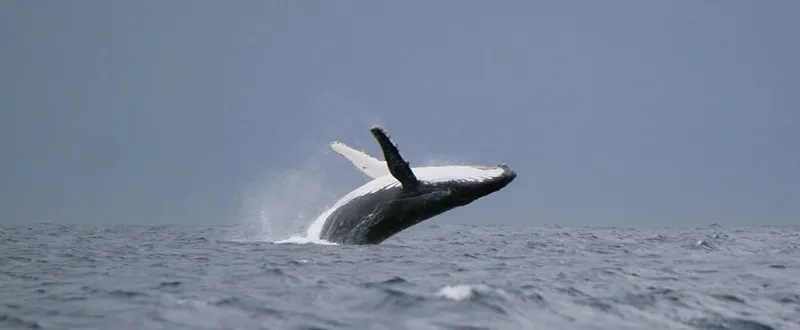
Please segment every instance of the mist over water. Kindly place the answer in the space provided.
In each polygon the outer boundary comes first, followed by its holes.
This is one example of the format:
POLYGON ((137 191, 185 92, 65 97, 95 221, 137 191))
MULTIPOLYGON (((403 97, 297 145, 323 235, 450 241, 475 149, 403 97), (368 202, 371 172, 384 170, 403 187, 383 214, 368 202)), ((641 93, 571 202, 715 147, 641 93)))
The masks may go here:
MULTIPOLYGON (((290 239, 294 242, 302 243, 304 239, 315 239, 304 235, 316 217, 335 201, 335 185, 328 172, 324 171, 318 162, 309 161, 300 166, 274 174, 262 184, 255 187, 243 199, 242 214, 243 218, 233 239, 244 241, 260 241, 275 242, 290 239)), ((332 157, 337 155, 329 154, 324 156, 332 157)))

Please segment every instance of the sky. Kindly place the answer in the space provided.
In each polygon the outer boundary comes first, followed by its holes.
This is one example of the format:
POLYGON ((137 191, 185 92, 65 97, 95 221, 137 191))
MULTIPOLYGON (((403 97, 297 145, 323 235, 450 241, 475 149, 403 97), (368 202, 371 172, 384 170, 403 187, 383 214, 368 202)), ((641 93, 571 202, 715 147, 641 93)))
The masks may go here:
POLYGON ((792 0, 630 1, 549 0, 543 1, 232 1, 8 0, 0 4, 0 223, 157 224, 235 225, 260 214, 276 221, 308 221, 341 196, 369 179, 327 146, 336 139, 380 157, 380 151, 368 128, 379 124, 388 131, 412 165, 464 163, 487 165, 506 163, 519 173, 515 181, 499 192, 428 221, 435 224, 501 224, 583 226, 695 226, 715 223, 731 226, 800 224, 800 38, 800 2, 792 0))

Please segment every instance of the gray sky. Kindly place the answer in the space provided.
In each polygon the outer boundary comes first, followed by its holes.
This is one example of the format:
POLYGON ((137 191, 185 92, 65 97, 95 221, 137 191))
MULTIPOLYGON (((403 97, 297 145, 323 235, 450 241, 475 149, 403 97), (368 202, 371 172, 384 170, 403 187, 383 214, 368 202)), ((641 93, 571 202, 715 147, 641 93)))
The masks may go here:
POLYGON ((431 221, 438 223, 496 223, 641 226, 775 224, 800 224, 800 38, 800 1, 677 0, 673 1, 178 1, 16 1, 0 1, 0 129, 3 160, 0 171, 0 218, 1 222, 235 224, 242 221, 242 212, 312 212, 368 179, 326 146, 332 140, 341 140, 379 156, 379 149, 367 130, 374 124, 384 125, 412 164, 453 160, 492 165, 505 161, 519 172, 518 179, 502 191, 431 221))

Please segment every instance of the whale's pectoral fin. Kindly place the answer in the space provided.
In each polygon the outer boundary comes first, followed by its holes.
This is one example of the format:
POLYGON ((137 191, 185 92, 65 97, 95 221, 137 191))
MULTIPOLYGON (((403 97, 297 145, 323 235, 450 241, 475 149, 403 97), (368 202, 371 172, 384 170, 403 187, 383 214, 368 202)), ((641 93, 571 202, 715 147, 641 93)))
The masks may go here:
POLYGON ((378 142, 382 149, 386 163, 390 172, 403 186, 404 190, 415 190, 420 183, 411 169, 408 162, 403 159, 397 148, 382 128, 376 126, 371 129, 371 132, 378 142))
POLYGON ((373 179, 386 175, 390 173, 385 162, 372 157, 364 152, 355 149, 339 141, 335 141, 330 144, 331 149, 347 159, 362 171, 373 179))

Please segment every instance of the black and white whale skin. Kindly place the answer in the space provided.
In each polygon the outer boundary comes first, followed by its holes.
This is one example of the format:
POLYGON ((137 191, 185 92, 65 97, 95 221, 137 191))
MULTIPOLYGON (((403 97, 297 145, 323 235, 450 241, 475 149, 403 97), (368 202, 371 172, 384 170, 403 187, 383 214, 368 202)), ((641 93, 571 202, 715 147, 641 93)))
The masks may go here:
POLYGON ((491 167, 479 166, 432 166, 411 168, 401 155, 384 130, 376 126, 370 130, 382 149, 385 161, 380 161, 360 151, 355 150, 340 142, 332 142, 331 148, 349 160, 373 180, 352 191, 343 197, 329 209, 318 217, 316 222, 325 221, 319 233, 319 238, 333 243, 346 244, 379 244, 390 237, 416 224, 457 207, 463 206, 503 188, 516 178, 516 172, 503 164, 491 167))

